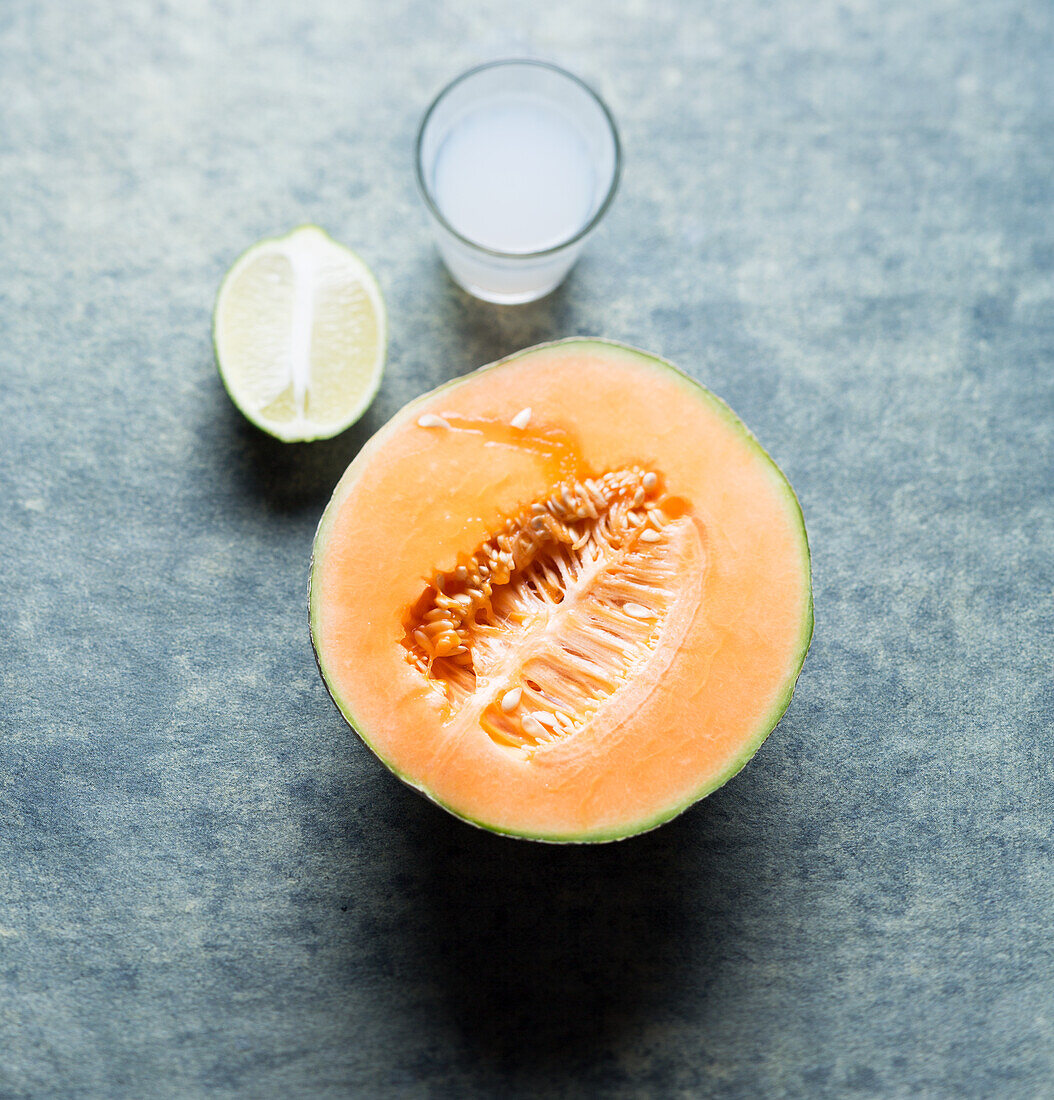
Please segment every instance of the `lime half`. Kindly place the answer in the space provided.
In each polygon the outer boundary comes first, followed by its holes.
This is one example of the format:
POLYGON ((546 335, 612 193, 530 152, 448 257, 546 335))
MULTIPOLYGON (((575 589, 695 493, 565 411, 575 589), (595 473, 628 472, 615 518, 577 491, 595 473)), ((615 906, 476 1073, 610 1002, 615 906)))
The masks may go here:
POLYGON ((213 337, 218 368, 225 387, 236 406, 254 424, 284 442, 331 438, 359 419, 375 396, 383 374, 387 336, 386 314, 378 283, 361 259, 317 227, 306 224, 283 237, 261 240, 239 257, 225 277, 218 293, 213 320, 213 337))

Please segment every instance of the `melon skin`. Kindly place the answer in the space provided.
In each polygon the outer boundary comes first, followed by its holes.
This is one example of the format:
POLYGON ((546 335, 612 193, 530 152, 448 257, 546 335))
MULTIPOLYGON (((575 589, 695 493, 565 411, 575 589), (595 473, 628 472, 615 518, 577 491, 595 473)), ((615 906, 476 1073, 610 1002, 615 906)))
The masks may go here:
POLYGON ((812 638, 814 623, 811 577, 811 556, 802 508, 787 478, 757 440, 727 404, 672 363, 646 352, 614 341, 597 338, 570 338, 525 349, 457 378, 409 402, 364 445, 339 482, 321 518, 314 539, 309 582, 309 626, 315 660, 326 688, 343 717, 364 743, 398 779, 462 821, 500 835, 548 843, 599 843, 619 840, 647 832, 672 819, 729 781, 748 763, 787 711, 812 638), (322 576, 337 516, 348 493, 383 453, 392 435, 468 385, 487 381, 494 371, 545 355, 567 353, 615 357, 657 372, 680 388, 686 402, 700 402, 738 437, 767 475, 775 481, 800 546, 800 564, 796 578, 800 586, 801 610, 788 664, 779 687, 764 712, 754 719, 750 732, 722 764, 681 796, 624 820, 579 828, 526 826, 494 820, 492 814, 472 812, 435 789, 382 743, 371 720, 362 716, 336 677, 323 626, 326 594, 322 576))

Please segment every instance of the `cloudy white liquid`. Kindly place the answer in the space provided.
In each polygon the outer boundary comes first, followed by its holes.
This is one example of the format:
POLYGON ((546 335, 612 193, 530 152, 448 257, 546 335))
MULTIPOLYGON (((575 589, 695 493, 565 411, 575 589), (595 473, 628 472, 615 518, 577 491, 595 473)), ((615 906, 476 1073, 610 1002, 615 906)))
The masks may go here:
POLYGON ((556 108, 541 101, 499 100, 476 107, 457 121, 443 140, 436 155, 433 179, 434 199, 446 219, 461 235, 492 250, 521 253, 540 251, 565 242, 584 228, 594 211, 596 182, 589 150, 579 130, 556 108))

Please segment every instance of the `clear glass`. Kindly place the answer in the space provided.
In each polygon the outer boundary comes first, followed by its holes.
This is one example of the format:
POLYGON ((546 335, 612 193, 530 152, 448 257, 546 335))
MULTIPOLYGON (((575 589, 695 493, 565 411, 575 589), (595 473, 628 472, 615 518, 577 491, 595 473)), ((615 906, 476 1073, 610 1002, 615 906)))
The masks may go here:
POLYGON ((597 227, 616 193, 621 167, 620 144, 614 120, 604 102, 580 79, 549 63, 529 59, 492 62, 464 73, 439 93, 422 120, 416 142, 416 177, 432 222, 437 247, 453 279, 474 297, 507 305, 532 301, 556 289, 576 261, 588 236, 597 227))

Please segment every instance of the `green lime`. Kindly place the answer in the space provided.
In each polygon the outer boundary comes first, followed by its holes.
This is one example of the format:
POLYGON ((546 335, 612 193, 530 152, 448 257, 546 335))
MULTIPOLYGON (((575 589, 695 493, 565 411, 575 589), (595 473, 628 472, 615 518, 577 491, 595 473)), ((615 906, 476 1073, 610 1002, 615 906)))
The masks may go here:
POLYGON ((218 371, 234 403, 249 420, 278 439, 289 442, 330 438, 360 419, 380 386, 386 355, 387 330, 385 306, 376 280, 363 261, 316 226, 305 225, 282 237, 262 240, 243 253, 225 276, 217 297, 213 320, 213 335, 218 371))

